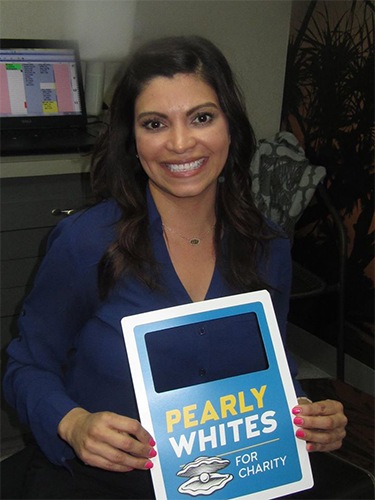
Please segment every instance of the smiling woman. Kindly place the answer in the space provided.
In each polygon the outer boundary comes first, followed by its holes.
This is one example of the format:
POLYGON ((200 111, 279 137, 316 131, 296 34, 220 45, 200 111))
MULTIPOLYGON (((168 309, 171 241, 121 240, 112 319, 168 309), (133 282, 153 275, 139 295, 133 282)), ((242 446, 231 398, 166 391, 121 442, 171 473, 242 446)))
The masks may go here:
POLYGON ((204 300, 211 281, 215 263, 214 241, 213 237, 216 218, 215 207, 217 180, 227 161, 230 142, 228 123, 225 115, 221 108, 217 94, 198 74, 181 74, 170 77, 156 77, 149 82, 135 100, 135 140, 139 160, 148 178, 150 192, 156 204, 163 223, 164 236, 175 271, 193 301, 204 300), (196 250, 200 244, 199 253, 191 254, 191 248, 186 245, 186 238, 196 250), (186 258, 193 264, 191 268, 186 265, 186 258))
MULTIPOLYGON (((154 495, 150 474, 157 451, 153 436, 141 425, 121 328, 121 319, 138 313, 265 288, 270 291, 281 334, 285 340, 291 276, 290 248, 288 239, 256 209, 251 196, 249 169, 255 142, 242 98, 228 63, 221 52, 208 40, 198 37, 175 37, 151 42, 138 50, 131 59, 111 104, 109 127, 97 144, 92 163, 93 206, 63 220, 50 236, 48 251, 31 293, 27 298, 18 324, 20 335, 8 348, 9 361, 4 380, 4 396, 17 410, 21 420, 30 426, 37 442, 21 498, 91 498, 152 499, 154 495)), ((258 331, 250 320, 237 324, 223 324, 211 330, 205 323, 197 323, 194 329, 169 337, 167 343, 149 341, 148 354, 153 360, 153 376, 163 390, 176 384, 196 385, 262 369, 265 362, 258 340, 258 331)), ((340 403, 332 401, 301 404, 290 410, 299 429, 295 435, 306 442, 309 450, 332 450, 339 447, 345 434, 346 419, 340 403)), ((303 396, 292 361, 290 367, 298 396, 303 396)), ((199 486, 210 485, 209 477, 202 476, 199 486)), ((240 408, 245 403, 244 395, 238 395, 240 408)))

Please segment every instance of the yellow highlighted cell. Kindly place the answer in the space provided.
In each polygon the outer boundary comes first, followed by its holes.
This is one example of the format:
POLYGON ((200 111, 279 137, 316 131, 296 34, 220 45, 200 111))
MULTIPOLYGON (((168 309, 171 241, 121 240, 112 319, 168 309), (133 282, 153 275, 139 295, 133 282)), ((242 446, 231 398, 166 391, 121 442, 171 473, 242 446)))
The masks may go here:
POLYGON ((57 113, 58 111, 57 101, 43 101, 42 106, 43 112, 46 113, 57 113))

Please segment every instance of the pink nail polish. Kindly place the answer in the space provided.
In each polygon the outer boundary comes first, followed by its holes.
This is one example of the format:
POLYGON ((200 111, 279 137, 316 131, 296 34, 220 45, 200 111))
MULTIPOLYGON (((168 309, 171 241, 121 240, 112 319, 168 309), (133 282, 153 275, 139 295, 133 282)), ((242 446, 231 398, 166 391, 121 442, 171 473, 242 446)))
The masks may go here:
POLYGON ((155 449, 151 449, 149 455, 150 458, 154 458, 157 454, 156 450, 155 449))
POLYGON ((152 447, 153 447, 157 444, 156 443, 152 437, 149 441, 149 445, 152 447))
POLYGON ((293 421, 295 425, 302 425, 304 421, 303 420, 301 417, 295 417, 293 421))
POLYGON ((152 468, 154 464, 150 461, 149 461, 145 464, 145 468, 147 469, 151 469, 152 468))
POLYGON ((299 429, 298 429, 296 433, 296 435, 298 438, 302 438, 305 437, 305 432, 303 430, 299 429))
POLYGON ((292 413, 295 415, 297 415, 301 413, 301 408, 299 407, 295 407, 294 409, 293 407, 292 413))

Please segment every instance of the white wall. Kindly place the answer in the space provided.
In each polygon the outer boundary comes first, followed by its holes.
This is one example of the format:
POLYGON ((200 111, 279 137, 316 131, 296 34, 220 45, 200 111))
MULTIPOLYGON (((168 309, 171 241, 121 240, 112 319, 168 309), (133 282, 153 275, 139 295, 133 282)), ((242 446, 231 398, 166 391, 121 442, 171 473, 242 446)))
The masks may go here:
MULTIPOLYGON (((83 60, 104 59, 108 61, 120 61, 127 55, 131 47, 147 39, 170 34, 199 34, 211 39, 221 48, 231 63, 246 97, 249 114, 258 138, 269 136, 278 131, 281 107, 291 6, 291 0, 0 0, 0 29, 2 38, 74 38, 79 41, 83 60)), ((107 97, 111 95, 111 81, 118 65, 107 62, 107 97)))

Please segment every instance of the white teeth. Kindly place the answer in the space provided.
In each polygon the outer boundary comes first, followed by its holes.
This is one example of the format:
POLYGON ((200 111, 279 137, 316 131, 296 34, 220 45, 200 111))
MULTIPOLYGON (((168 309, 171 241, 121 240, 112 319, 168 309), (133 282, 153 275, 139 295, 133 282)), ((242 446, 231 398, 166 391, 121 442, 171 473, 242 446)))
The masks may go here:
POLYGON ((168 169, 172 172, 186 172, 194 170, 199 168, 202 164, 204 160, 205 159, 201 159, 196 161, 187 163, 179 164, 165 164, 168 169))

